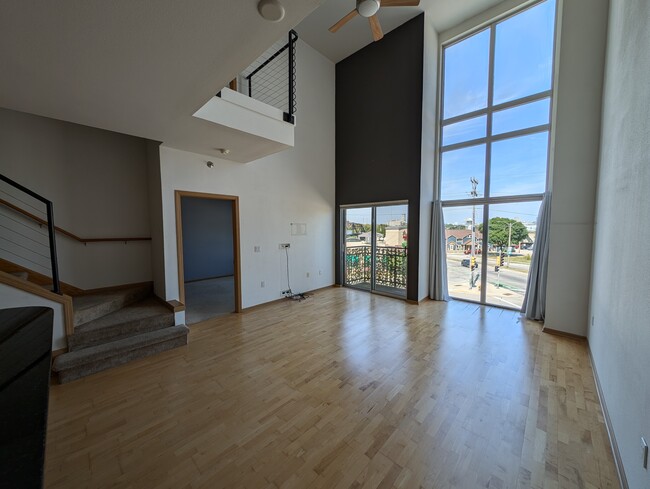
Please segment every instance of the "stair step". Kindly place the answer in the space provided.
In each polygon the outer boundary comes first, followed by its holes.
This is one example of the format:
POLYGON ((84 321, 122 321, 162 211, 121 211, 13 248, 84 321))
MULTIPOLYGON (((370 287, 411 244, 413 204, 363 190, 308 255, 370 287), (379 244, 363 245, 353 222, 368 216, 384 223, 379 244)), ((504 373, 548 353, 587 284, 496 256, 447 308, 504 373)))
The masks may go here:
POLYGON ((123 338, 168 327, 174 325, 174 314, 166 307, 154 298, 147 298, 106 315, 88 322, 76 327, 74 334, 68 336, 68 349, 72 351, 123 338))
POLYGON ((151 283, 109 292, 90 294, 73 297, 74 323, 75 328, 86 323, 107 315, 128 305, 143 299, 151 295, 152 291, 151 283))
POLYGON ((128 362, 187 344, 187 336, 189 329, 184 325, 178 325, 127 337, 114 341, 62 354, 53 361, 53 371, 58 372, 59 383, 66 383, 128 362))

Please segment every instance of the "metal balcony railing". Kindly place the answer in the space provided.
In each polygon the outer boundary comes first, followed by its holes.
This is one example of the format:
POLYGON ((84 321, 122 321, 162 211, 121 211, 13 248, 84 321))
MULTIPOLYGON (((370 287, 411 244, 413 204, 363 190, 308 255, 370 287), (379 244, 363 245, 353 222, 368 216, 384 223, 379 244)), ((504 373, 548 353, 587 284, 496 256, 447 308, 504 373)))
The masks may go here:
MULTIPOLYGON (((406 289, 407 269, 407 248, 397 247, 376 247, 375 285, 399 289, 406 289)), ((352 246, 345 249, 345 284, 350 285, 370 284, 372 279, 372 251, 371 246, 352 246)))
POLYGON ((264 103, 275 107, 283 111, 283 117, 286 122, 295 123, 296 103, 296 43, 299 35, 292 29, 287 38, 277 42, 273 45, 245 70, 231 83, 230 88, 264 103))
MULTIPOLYGON (((45 205, 45 210, 35 207, 34 203, 21 201, 18 197, 1 188, 1 193, 17 202, 19 201, 23 204, 44 215, 40 220, 46 227, 46 232, 30 228, 23 223, 14 219, 8 214, 1 214, 0 225, 3 229, 0 238, 0 254, 10 257, 15 257, 22 261, 26 261, 40 270, 50 274, 52 279, 52 292, 61 294, 56 245, 53 204, 51 201, 22 185, 10 179, 4 175, 0 174, 0 180, 18 191, 19 195, 29 197, 45 205)), ((10 212, 15 211, 18 207, 1 198, 3 210, 8 208, 10 212)), ((35 220, 40 218, 34 215, 35 220)))

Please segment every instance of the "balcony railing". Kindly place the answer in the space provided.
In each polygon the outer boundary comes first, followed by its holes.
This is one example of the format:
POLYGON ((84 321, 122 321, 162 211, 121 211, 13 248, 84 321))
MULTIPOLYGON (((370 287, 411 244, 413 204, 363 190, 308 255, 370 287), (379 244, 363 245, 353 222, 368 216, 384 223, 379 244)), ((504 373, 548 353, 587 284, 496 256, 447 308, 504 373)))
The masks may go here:
MULTIPOLYGON (((406 290, 407 266, 407 249, 400 247, 376 247, 376 261, 375 286, 406 290)), ((346 248, 345 269, 345 281, 347 285, 353 285, 370 284, 372 279, 372 246, 353 246, 346 248)))
MULTIPOLYGON (((230 88, 266 104, 277 108, 283 111, 283 120, 295 124, 296 100, 296 43, 299 35, 292 29, 287 38, 279 41, 273 45, 235 79, 230 84, 230 88)), ((221 97, 221 91, 216 95, 221 97)))

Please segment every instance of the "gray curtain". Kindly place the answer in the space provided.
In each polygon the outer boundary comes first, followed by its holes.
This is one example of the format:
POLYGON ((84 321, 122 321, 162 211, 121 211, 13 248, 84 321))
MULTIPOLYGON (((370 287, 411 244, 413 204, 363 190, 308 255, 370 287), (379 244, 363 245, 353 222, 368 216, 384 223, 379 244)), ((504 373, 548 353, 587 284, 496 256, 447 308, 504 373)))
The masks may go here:
POLYGON ((430 291, 429 297, 434 300, 445 301, 449 301, 447 277, 446 254, 445 229, 443 210, 440 200, 432 203, 431 243, 431 254, 430 258, 431 266, 431 270, 429 287, 430 291))
POLYGON ((549 248, 550 238, 549 240, 551 204, 551 192, 545 192, 536 223, 536 235, 528 280, 526 293, 521 311, 528 319, 539 320, 543 320, 545 316, 547 278, 549 248))

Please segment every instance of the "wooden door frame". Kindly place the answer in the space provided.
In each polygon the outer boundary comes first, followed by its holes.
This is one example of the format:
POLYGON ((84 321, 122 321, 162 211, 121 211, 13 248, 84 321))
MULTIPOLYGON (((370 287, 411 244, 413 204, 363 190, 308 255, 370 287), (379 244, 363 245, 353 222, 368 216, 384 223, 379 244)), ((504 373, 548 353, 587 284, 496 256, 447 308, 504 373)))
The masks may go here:
POLYGON ((234 266, 234 280, 235 312, 239 314, 242 310, 241 291, 241 272, 240 249, 239 206, 239 197, 230 195, 216 194, 189 191, 175 190, 176 231, 177 241, 178 286, 179 288, 179 300, 185 305, 185 291, 183 249, 182 222, 182 197, 189 197, 228 201, 232 202, 232 224, 233 240, 234 266))

